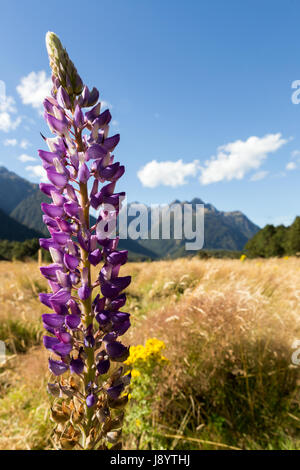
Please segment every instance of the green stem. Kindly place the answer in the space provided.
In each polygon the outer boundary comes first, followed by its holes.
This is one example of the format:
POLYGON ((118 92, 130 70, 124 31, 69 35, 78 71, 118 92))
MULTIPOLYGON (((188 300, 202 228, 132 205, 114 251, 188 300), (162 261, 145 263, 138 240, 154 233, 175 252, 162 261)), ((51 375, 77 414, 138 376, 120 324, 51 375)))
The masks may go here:
MULTIPOLYGON (((87 388, 88 383, 94 381, 95 375, 94 352, 94 347, 83 347, 86 354, 86 364, 87 370, 84 376, 84 384, 87 388)), ((89 203, 87 183, 80 183, 80 204, 83 210, 86 227, 89 230, 89 203)), ((91 296, 87 299, 81 301, 83 316, 83 323, 85 328, 87 328, 93 324, 92 300, 91 296)), ((81 252, 82 265, 82 269, 85 268, 88 270, 88 284, 91 289, 91 266, 88 257, 88 253, 82 248, 80 248, 81 252)), ((87 420, 85 428, 86 437, 88 437, 91 429, 93 413, 93 409, 86 406, 86 416, 87 420)), ((77 134, 76 139, 78 151, 82 151, 83 149, 81 134, 77 134)))

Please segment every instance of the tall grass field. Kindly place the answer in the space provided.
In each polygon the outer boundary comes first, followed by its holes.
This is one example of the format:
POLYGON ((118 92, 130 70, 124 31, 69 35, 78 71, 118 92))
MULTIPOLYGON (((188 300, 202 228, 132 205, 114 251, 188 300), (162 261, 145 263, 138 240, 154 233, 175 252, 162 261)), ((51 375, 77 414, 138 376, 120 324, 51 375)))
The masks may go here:
MULTIPOLYGON (((278 259, 258 260, 201 259, 195 258, 153 262, 129 263, 123 267, 122 275, 134 275, 128 291, 127 311, 132 315, 132 327, 126 335, 126 344, 132 347, 127 367, 132 369, 133 382, 123 435, 124 449, 203 449, 207 450, 246 449, 300 449, 300 423, 299 400, 300 366, 295 363, 294 341, 300 339, 300 259, 295 257, 278 259)), ((43 335, 41 316, 47 309, 38 301, 38 293, 47 291, 47 283, 42 279, 36 262, 0 262, 0 339, 6 344, 6 358, 0 366, 0 449, 55 449, 51 436, 54 424, 50 419, 51 398, 45 389, 50 375, 47 365, 48 353, 41 345, 43 335)))

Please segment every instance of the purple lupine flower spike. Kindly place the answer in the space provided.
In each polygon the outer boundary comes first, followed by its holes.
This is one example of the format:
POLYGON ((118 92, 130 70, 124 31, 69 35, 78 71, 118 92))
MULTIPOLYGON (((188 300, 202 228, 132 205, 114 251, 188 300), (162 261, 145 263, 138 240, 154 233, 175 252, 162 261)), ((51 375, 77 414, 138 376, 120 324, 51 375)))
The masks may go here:
POLYGON ((43 339, 44 345, 50 353, 49 368, 52 375, 47 390, 56 398, 52 410, 52 419, 58 422, 55 432, 57 445, 63 448, 97 449, 120 448, 119 433, 111 433, 111 424, 117 416, 120 423, 120 396, 129 382, 129 375, 124 376, 122 367, 115 371, 116 364, 126 361, 129 348, 121 343, 120 338, 130 327, 130 314, 119 310, 125 305, 126 296, 123 292, 131 281, 130 276, 119 277, 120 268, 127 260, 128 251, 117 251, 118 239, 111 239, 110 235, 115 232, 110 227, 111 222, 116 220, 124 193, 115 193, 115 185, 124 172, 124 166, 115 161, 112 153, 119 141, 120 135, 108 136, 111 113, 107 110, 101 112, 98 89, 84 85, 73 63, 56 35, 50 32, 45 36, 52 74, 53 87, 50 96, 44 99, 45 119, 55 137, 44 138, 49 148, 38 152, 50 183, 41 183, 40 189, 51 200, 42 203, 43 220, 49 230, 50 238, 40 239, 40 246, 50 252, 53 262, 49 265, 40 268, 42 274, 47 280, 52 292, 39 294, 40 300, 48 310, 41 316, 46 333, 43 339), (100 209, 96 227, 90 227, 90 207, 100 209), (91 279, 91 267, 103 261, 98 279, 91 279), (112 434, 116 434, 117 438, 112 447, 112 434), (58 419, 63 414, 65 423, 58 419))

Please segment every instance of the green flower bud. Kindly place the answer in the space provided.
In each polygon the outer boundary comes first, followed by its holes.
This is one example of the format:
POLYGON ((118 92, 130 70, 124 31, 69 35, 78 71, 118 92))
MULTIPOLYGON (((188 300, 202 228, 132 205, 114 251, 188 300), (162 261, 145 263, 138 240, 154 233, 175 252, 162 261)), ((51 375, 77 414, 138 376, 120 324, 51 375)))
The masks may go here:
POLYGON ((52 70, 53 74, 59 81, 62 86, 67 90, 70 95, 78 95, 82 92, 83 86, 82 82, 77 72, 77 70, 70 58, 66 50, 63 46, 59 38, 56 34, 52 32, 48 32, 46 35, 46 46, 49 58, 50 66, 52 70))

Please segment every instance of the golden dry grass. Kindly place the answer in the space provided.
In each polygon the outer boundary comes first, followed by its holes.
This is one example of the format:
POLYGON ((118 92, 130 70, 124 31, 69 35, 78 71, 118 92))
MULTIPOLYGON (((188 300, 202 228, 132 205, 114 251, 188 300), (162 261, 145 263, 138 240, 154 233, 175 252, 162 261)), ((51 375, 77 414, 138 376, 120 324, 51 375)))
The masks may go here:
POLYGON ((15 317, 19 319, 31 321, 35 319, 38 319, 43 308, 38 300, 38 293, 47 289, 47 284, 40 274, 37 263, 33 262, 21 263, 23 262, 8 262, 0 261, 0 303, 1 307, 0 312, 0 323, 9 318, 15 317))
MULTIPOLYGON (((210 414, 227 422, 221 429, 228 427, 237 432, 234 443, 243 448, 249 448, 254 434, 265 433, 265 428, 275 427, 273 434, 263 439, 259 445, 265 448, 272 437, 279 447, 280 433, 286 424, 286 412, 288 408, 299 411, 299 395, 297 391, 297 369, 291 362, 293 340, 300 338, 300 260, 295 258, 285 259, 254 260, 242 262, 238 260, 216 260, 200 261, 196 259, 154 262, 143 269, 139 266, 132 292, 136 297, 144 288, 144 296, 139 304, 152 306, 131 331, 131 342, 135 344, 144 341, 146 337, 155 336, 166 342, 170 366, 159 390, 162 405, 158 408, 156 425, 169 430, 173 426, 173 435, 178 434, 178 423, 182 423, 191 438, 202 437, 206 430, 208 440, 216 441, 216 430, 209 431, 210 414), (192 409, 194 415, 186 419, 192 409), (240 437, 244 432, 248 438, 240 437)), ((260 448, 255 441, 253 448, 260 448)), ((297 417, 291 420, 297 425, 297 417)))
MULTIPOLYGON (((132 274, 133 280, 128 290, 127 311, 132 312, 133 326, 127 334, 127 344, 137 344, 154 335, 167 343, 166 355, 171 360, 166 376, 157 394, 164 399, 164 405, 158 405, 155 411, 161 432, 169 425, 169 433, 176 435, 186 433, 195 448, 204 448, 194 440, 216 440, 216 430, 211 428, 208 414, 215 409, 206 396, 219 387, 226 395, 222 403, 222 416, 229 422, 228 426, 238 426, 240 415, 235 422, 231 416, 233 403, 228 398, 226 390, 229 370, 237 387, 236 406, 245 407, 256 421, 257 413, 264 414, 265 400, 270 400, 270 390, 284 386, 284 381, 290 383, 294 377, 280 375, 280 368, 289 368, 293 339, 300 339, 300 258, 257 260, 202 260, 191 258, 147 263, 129 263, 122 268, 122 275, 132 274), (199 411, 204 402, 208 403, 203 413, 199 411), (189 419, 182 420, 190 408, 189 419)), ((51 448, 50 434, 51 426, 48 419, 48 399, 45 388, 47 374, 46 353, 37 345, 41 328, 39 317, 44 311, 37 298, 37 294, 47 287, 39 272, 37 263, 0 262, 0 330, 12 320, 20 322, 22 326, 33 328, 24 347, 26 354, 18 354, 18 345, 22 339, 14 337, 23 332, 22 328, 2 331, 11 331, 12 338, 6 338, 16 356, 0 371, 0 449, 51 448)), ((251 446, 238 435, 235 442, 240 447, 251 446)), ((296 399, 294 395, 290 398, 291 406, 295 408, 296 399)), ((290 446, 295 446, 293 431, 290 446)), ((217 402, 222 399, 216 394, 213 399, 217 402)))

